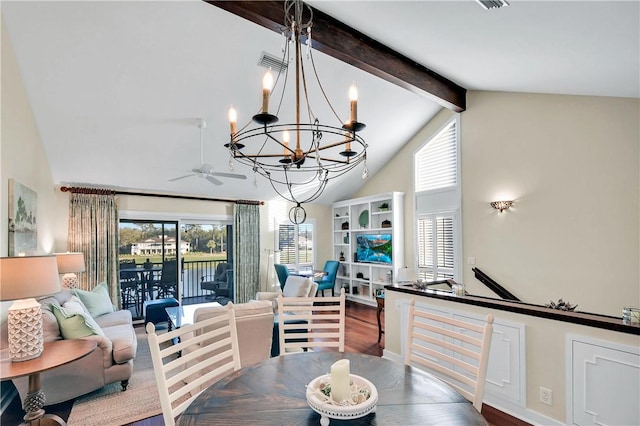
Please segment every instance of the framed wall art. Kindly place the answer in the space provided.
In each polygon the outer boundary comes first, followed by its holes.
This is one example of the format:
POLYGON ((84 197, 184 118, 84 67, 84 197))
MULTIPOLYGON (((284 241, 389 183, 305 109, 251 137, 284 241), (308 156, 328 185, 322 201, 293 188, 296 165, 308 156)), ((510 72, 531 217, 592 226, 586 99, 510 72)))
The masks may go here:
POLYGON ((26 255, 36 255, 37 247, 37 196, 36 192, 14 180, 9 178, 8 183, 9 186, 8 191, 9 198, 8 203, 9 208, 8 217, 8 237, 9 247, 8 252, 9 256, 26 255))

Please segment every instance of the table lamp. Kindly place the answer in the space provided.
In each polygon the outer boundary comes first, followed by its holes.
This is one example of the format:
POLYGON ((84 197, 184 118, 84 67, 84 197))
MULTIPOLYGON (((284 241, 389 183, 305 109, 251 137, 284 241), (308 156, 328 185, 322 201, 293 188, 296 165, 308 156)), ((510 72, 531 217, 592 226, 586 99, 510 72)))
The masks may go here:
POLYGON ((52 294, 60 290, 60 284, 56 260, 56 256, 26 256, 24 257, 6 257, 0 258, 0 301, 15 301, 8 311, 8 334, 9 356, 12 362, 24 361, 39 357, 44 349, 41 306, 34 298, 52 294))
POLYGON ((61 285, 64 288, 70 289, 78 287, 78 279, 76 272, 85 272, 85 266, 83 253, 77 252, 67 252, 65 253, 55 253, 57 264, 59 274, 64 274, 62 278, 61 285))

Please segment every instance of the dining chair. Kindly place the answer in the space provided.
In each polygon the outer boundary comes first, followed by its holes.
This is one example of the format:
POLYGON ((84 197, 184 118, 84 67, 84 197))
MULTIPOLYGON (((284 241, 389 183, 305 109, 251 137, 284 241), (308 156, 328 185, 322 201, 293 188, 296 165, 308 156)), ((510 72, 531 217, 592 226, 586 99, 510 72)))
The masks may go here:
POLYGON ((323 271, 326 273, 322 277, 315 280, 318 284, 318 292, 322 292, 323 297, 324 295, 324 290, 331 289, 331 295, 334 296, 334 292, 335 284, 337 273, 340 263, 339 261, 331 260, 326 261, 323 271))
POLYGON ((466 321, 423 311, 417 310, 415 306, 415 299, 410 299, 409 306, 407 338, 405 357, 405 364, 419 367, 425 367, 454 388, 473 404, 477 411, 481 413, 486 374, 493 328, 493 316, 489 313, 482 324, 473 323, 466 321))
POLYGON ((289 350, 316 348, 337 348, 339 352, 344 352, 345 336, 345 293, 343 288, 339 296, 322 298, 321 303, 317 297, 286 297, 279 295, 277 299, 279 323, 279 341, 280 355, 284 355, 289 350))
POLYGON ((146 325, 151 356, 165 425, 175 426, 175 420, 206 387, 223 377, 241 368, 236 322, 234 311, 231 306, 226 309, 226 315, 220 315, 158 335, 152 322, 146 325))
POLYGON ((283 264, 275 264, 274 267, 276 271, 278 279, 281 289, 285 289, 284 288, 286 284, 286 281, 290 274, 287 266, 283 264))

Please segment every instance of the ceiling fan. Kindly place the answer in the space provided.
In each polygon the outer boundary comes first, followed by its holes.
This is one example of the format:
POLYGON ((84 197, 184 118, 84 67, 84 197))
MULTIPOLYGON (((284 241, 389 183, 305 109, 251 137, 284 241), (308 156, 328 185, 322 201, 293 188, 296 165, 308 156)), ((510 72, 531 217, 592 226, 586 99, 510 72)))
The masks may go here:
POLYGON ((175 181, 194 176, 206 179, 206 180, 215 185, 221 185, 224 183, 220 180, 216 177, 231 178, 245 180, 247 176, 240 174, 219 172, 215 172, 212 165, 205 163, 204 162, 203 132, 207 125, 206 121, 202 118, 198 118, 198 126, 200 129, 200 165, 190 170, 190 174, 185 175, 170 179, 168 181, 175 181))

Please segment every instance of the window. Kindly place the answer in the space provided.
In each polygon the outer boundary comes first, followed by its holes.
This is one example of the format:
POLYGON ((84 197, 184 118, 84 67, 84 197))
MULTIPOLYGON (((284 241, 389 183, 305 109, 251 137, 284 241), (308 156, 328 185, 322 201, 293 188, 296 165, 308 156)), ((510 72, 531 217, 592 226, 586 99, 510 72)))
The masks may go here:
POLYGON ((295 270, 308 269, 313 269, 314 257, 314 224, 309 222, 297 225, 292 223, 282 223, 278 224, 278 229, 277 250, 279 250, 279 263, 284 264, 295 270))
POLYGON ((458 119, 454 118, 446 124, 414 154, 414 183, 416 195, 417 264, 419 277, 428 280, 453 279, 460 282, 462 278, 461 263, 461 229, 459 215, 461 202, 459 174, 458 137, 458 119))
POLYGON ((442 129, 428 142, 419 150, 415 156, 415 191, 419 192, 451 187, 457 185, 457 131, 456 120, 453 120, 442 129))
POLYGON ((418 252, 418 264, 419 278, 427 280, 454 279, 455 254, 454 231, 455 217, 451 214, 431 214, 418 217, 418 239, 419 243, 418 252))

